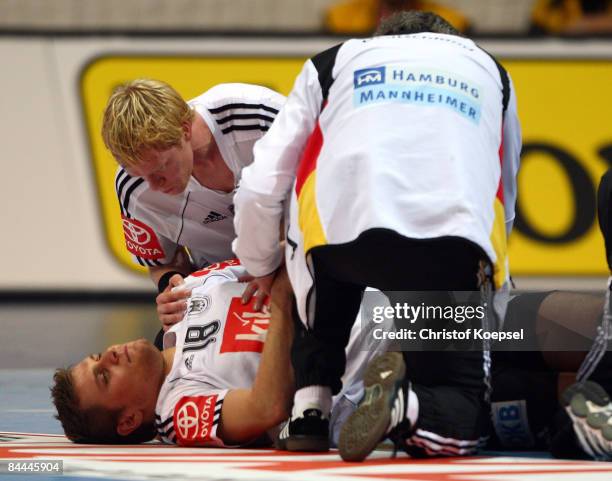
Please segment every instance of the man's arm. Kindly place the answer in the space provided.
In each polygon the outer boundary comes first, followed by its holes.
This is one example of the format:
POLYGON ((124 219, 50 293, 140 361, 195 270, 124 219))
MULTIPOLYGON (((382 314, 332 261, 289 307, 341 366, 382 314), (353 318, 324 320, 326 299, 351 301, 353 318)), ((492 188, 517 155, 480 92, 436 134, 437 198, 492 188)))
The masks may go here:
POLYGON ((310 136, 315 130, 315 125, 320 112, 323 96, 316 68, 309 59, 296 80, 295 85, 286 102, 266 135, 254 145, 254 162, 243 170, 240 186, 234 198, 236 212, 234 221, 237 237, 232 244, 233 250, 251 275, 259 278, 273 273, 280 266, 282 254, 278 239, 279 226, 283 211, 283 204, 294 182, 298 165, 310 136))
POLYGON ((194 270, 189 257, 184 247, 180 246, 177 250, 171 262, 161 266, 155 266, 149 267, 149 274, 152 280, 160 292, 156 299, 158 316, 165 331, 174 324, 182 320, 187 305, 186 300, 189 296, 191 292, 190 290, 178 290, 173 292, 172 288, 182 283, 184 278, 194 270), (164 278, 164 285, 160 287, 160 280, 164 278))
POLYGON ((293 304, 293 293, 284 267, 276 277, 272 290, 270 324, 255 381, 250 389, 239 389, 229 391, 224 399, 217 436, 226 444, 243 444, 257 438, 287 418, 294 389, 293 374, 290 361, 290 350, 293 334, 292 308, 293 304))
POLYGON ((510 93, 508 107, 504 117, 502 135, 503 141, 502 164, 502 179, 504 191, 504 202, 506 233, 508 237, 512 229, 515 216, 515 208, 517 193, 517 175, 520 165, 520 158, 522 142, 520 125, 517 113, 516 97, 512 81, 509 77, 509 87, 510 93))
POLYGON ((184 278, 194 270, 189 257, 184 247, 181 246, 177 249, 171 262, 160 266, 148 266, 149 275, 155 286, 159 286, 159 281, 163 275, 169 272, 173 272, 180 273, 184 278))

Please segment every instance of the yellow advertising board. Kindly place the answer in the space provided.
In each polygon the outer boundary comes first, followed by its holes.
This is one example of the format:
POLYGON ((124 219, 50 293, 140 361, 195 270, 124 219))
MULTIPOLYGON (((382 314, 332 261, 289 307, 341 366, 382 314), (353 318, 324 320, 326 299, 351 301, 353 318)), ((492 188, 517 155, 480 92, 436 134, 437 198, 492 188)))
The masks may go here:
MULTIPOLYGON (((599 178, 612 163, 612 124, 609 119, 612 106, 612 61, 559 59, 501 60, 512 76, 517 94, 519 115, 522 124, 524 149, 518 182, 519 190, 515 228, 510 240, 511 272, 515 275, 598 275, 607 273, 603 244, 597 225, 595 195, 599 178)), ((81 80, 81 91, 85 119, 100 201, 101 217, 109 247, 116 258, 125 266, 143 272, 143 268, 134 264, 125 248, 119 208, 114 188, 115 162, 105 148, 100 135, 102 110, 114 86, 134 78, 145 77, 163 80, 174 86, 186 99, 193 98, 218 83, 241 82, 264 85, 288 95, 305 58, 253 57, 210 57, 144 56, 107 56, 96 59, 84 69, 81 80)))

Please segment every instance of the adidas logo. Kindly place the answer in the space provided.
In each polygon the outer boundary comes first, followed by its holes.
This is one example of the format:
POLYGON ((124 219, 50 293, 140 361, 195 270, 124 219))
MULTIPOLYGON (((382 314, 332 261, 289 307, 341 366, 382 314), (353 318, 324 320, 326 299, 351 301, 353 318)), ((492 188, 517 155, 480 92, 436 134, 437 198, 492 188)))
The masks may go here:
POLYGON ((210 211, 209 213, 203 221, 203 224, 208 224, 214 222, 223 220, 227 218, 227 216, 226 216, 214 211, 210 211))

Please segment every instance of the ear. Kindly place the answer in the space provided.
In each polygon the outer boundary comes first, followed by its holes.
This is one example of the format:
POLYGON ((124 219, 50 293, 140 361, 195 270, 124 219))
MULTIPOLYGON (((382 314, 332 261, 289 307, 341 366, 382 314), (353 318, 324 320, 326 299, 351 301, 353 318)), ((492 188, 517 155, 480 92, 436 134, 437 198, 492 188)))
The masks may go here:
POLYGON ((183 122, 182 127, 184 137, 186 141, 190 141, 192 136, 192 122, 186 121, 187 122, 183 122))
POLYGON ((138 410, 130 409, 125 409, 121 414, 118 421, 117 428, 117 433, 122 436, 127 436, 138 428, 142 423, 143 419, 143 415, 142 411, 138 410))

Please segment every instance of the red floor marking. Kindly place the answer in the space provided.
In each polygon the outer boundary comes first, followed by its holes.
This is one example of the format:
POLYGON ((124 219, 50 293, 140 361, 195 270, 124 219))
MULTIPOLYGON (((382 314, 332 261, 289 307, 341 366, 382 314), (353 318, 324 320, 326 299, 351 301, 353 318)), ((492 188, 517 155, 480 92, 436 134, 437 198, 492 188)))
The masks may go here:
POLYGON ((574 475, 575 479, 587 474, 600 474, 599 479, 606 478, 612 481, 612 464, 587 461, 516 458, 469 457, 421 459, 411 459, 407 457, 391 458, 391 452, 377 452, 378 456, 361 463, 347 463, 339 459, 337 450, 327 453, 297 453, 267 449, 226 450, 199 448, 180 448, 172 445, 154 444, 132 445, 82 445, 66 442, 64 436, 23 433, 0 433, 0 436, 24 436, 24 438, 0 443, 0 459, 65 459, 70 461, 97 462, 103 463, 90 466, 94 471, 111 476, 117 462, 131 463, 136 474, 140 466, 153 465, 163 471, 161 464, 173 467, 183 465, 188 466, 209 464, 212 477, 223 477, 237 470, 277 479, 285 473, 294 473, 302 479, 311 473, 322 481, 326 479, 353 479, 431 481, 496 481, 502 476, 528 481, 544 477, 548 480, 560 475, 574 475), (46 437, 51 439, 47 444, 32 438, 46 437))

